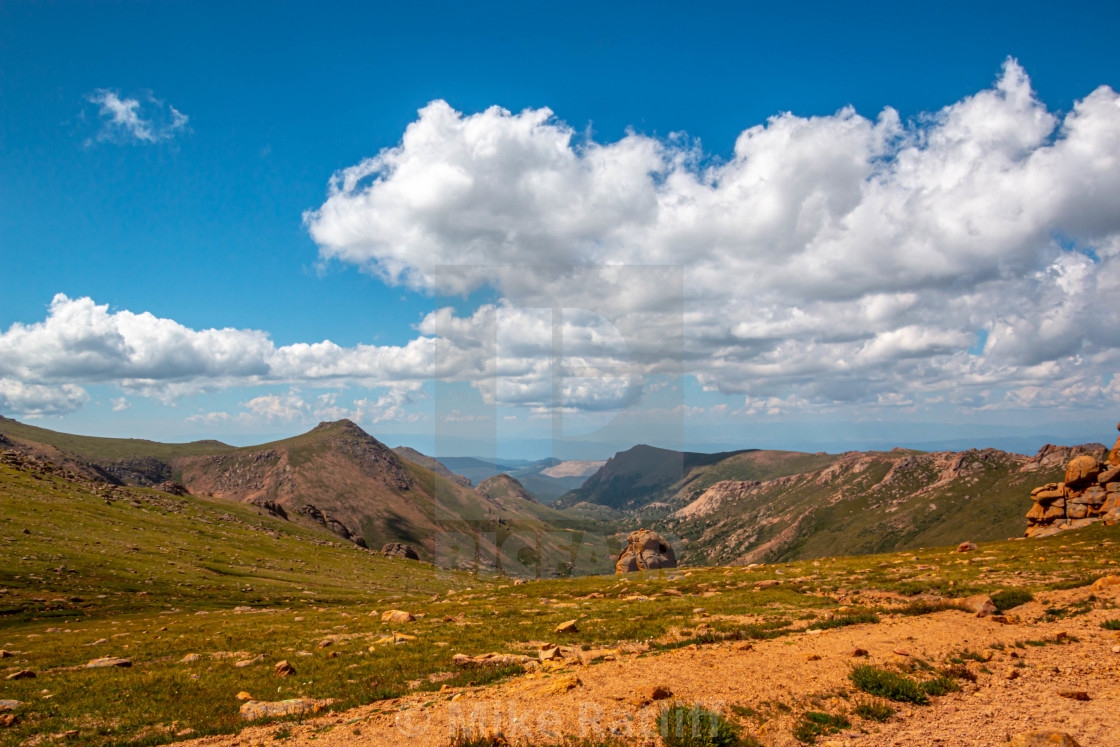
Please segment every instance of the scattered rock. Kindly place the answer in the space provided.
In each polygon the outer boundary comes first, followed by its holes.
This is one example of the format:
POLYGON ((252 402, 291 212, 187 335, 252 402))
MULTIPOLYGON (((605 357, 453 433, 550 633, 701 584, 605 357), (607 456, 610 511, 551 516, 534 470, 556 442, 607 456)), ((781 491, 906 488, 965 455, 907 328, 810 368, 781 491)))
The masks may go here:
POLYGON ((201 656, 195 653, 191 653, 184 656, 180 661, 180 663, 187 664, 194 663, 200 660, 201 656))
POLYGON ((645 529, 632 532, 627 536, 627 544, 620 554, 616 564, 616 574, 620 574, 645 570, 653 570, 677 567, 675 554, 671 546, 658 533, 645 529))
POLYGON ((130 659, 117 657, 101 657, 89 661, 84 668, 98 668, 111 667, 128 668, 132 666, 132 662, 130 659))
POLYGON ((0 702, 0 713, 10 712, 18 708, 24 704, 18 700, 2 699, 0 702))
POLYGON ((415 617, 411 613, 400 610, 388 610, 382 614, 381 619, 382 622, 394 623, 405 623, 414 621, 415 617))
POLYGON ((292 675, 296 673, 295 668, 286 660, 281 660, 274 665, 273 672, 274 676, 282 677, 292 675))
POLYGON ((18 680, 35 678, 36 676, 35 672, 31 670, 21 670, 8 675, 5 679, 8 680, 18 680))
POLYGON ((325 639, 320 641, 317 645, 318 648, 324 648, 332 646, 335 642, 329 639, 325 639))
POLYGON ((476 656, 470 656, 456 653, 453 657, 453 664, 463 667, 472 666, 503 666, 517 664, 523 665, 536 663, 531 657, 523 655, 507 654, 495 652, 476 656))
POLYGON ((1120 590, 1120 576, 1113 575, 1098 578, 1092 585, 1092 589, 1096 591, 1102 591, 1108 589, 1115 589, 1120 590))
POLYGON ((817 661, 821 660, 821 656, 817 654, 810 654, 804 658, 807 661, 817 661))
POLYGON ((966 541, 959 544, 957 548, 957 552, 967 552, 974 551, 978 549, 978 545, 975 543, 970 541, 966 541))
POLYGON ((10 727, 15 725, 18 721, 18 715, 10 713, 6 713, 4 714, 0 714, 0 727, 10 727))
POLYGON ((245 668, 264 661, 265 658, 262 654, 255 657, 238 661, 233 665, 237 668, 245 668))
POLYGON ((857 647, 848 652, 848 656, 852 658, 860 658, 869 656, 869 652, 863 648, 857 647))
POLYGON ((304 698, 298 698, 274 702, 250 700, 240 706, 240 717, 244 720, 253 720, 268 717, 275 717, 320 712, 332 701, 328 700, 316 700, 304 698))
POLYGON ((236 699, 242 701, 249 701, 253 700, 252 695, 246 691, 241 691, 236 695, 236 699))
POLYGON ((1087 701, 1091 699, 1088 693, 1084 691, 1060 691, 1058 695, 1064 698, 1081 701, 1087 701))
POLYGON ((396 557, 409 560, 420 560, 420 557, 415 548, 407 544, 398 542, 390 542, 383 546, 381 552, 387 557, 396 557))
POLYGON ((639 694, 643 697, 651 701, 665 700, 673 696, 671 689, 665 685, 652 685, 640 689, 639 694))
POLYGON ((558 634, 574 633, 578 631, 577 620, 570 620, 561 623, 556 627, 554 632, 558 634))
POLYGON ((0 658, 9 658, 14 656, 14 653, 6 650, 0 649, 0 658))

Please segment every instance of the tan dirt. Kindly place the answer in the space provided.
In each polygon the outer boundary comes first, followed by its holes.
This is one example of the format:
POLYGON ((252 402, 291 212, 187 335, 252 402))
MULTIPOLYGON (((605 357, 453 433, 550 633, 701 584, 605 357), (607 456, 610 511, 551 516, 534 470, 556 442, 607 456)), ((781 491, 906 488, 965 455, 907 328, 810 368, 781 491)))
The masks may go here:
POLYGON ((1024 622, 1003 624, 955 610, 917 617, 886 618, 881 622, 757 642, 747 651, 729 643, 702 646, 584 666, 575 665, 548 675, 527 675, 499 685, 411 695, 293 724, 274 724, 247 728, 237 735, 198 739, 184 744, 211 747, 274 745, 276 732, 291 731, 283 745, 315 743, 321 747, 447 745, 456 729, 473 725, 500 730, 512 744, 554 745, 566 737, 602 737, 612 730, 630 744, 659 745, 652 725, 661 703, 641 705, 633 700, 644 687, 666 684, 678 700, 722 710, 735 703, 758 708, 766 701, 792 705, 792 714, 774 716, 765 725, 749 721, 747 730, 769 747, 800 746, 791 734, 794 717, 806 710, 848 711, 853 725, 840 733, 819 738, 817 744, 838 747, 910 747, 916 745, 983 747, 1005 743, 1010 735, 1035 729, 1068 732, 1084 747, 1120 746, 1120 652, 1120 634, 1100 628, 1101 621, 1120 616, 1116 608, 1093 610, 1086 614, 1053 622, 1036 622, 1046 608, 1080 602, 1095 593, 1099 600, 1120 604, 1120 588, 1097 590, 1087 588, 1039 594, 1037 600, 1012 612, 1024 622), (962 682, 963 691, 934 698, 928 707, 897 704, 898 712, 883 724, 860 719, 849 712, 861 697, 846 678, 852 664, 868 662, 881 665, 920 657, 940 667, 954 651, 987 652, 999 642, 1007 647, 985 664, 967 662, 978 682, 962 682), (1061 632, 1077 638, 1075 643, 1014 647, 1016 641, 1054 639, 1061 632), (573 674, 580 683, 562 694, 549 693, 554 690, 573 674), (1085 691, 1091 698, 1083 702, 1058 695, 1064 691, 1085 691), (858 646, 869 651, 869 658, 853 660, 847 654, 858 646), (841 690, 851 693, 851 699, 834 697, 841 690))

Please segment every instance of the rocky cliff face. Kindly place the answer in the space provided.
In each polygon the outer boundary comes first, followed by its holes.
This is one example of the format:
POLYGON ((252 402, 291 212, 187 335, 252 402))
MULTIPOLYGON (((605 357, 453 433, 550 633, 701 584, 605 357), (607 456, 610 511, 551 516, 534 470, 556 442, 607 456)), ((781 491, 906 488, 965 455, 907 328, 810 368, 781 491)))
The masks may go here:
POLYGON ((1120 522, 1120 437, 1110 453, 1106 447, 1094 444, 1063 452, 1056 449, 1048 453, 1047 457, 1068 459, 1063 481, 1044 484, 1031 491, 1032 506, 1026 517, 1028 521, 1026 537, 1046 537, 1066 529, 1077 528, 1099 521, 1109 524, 1120 522))

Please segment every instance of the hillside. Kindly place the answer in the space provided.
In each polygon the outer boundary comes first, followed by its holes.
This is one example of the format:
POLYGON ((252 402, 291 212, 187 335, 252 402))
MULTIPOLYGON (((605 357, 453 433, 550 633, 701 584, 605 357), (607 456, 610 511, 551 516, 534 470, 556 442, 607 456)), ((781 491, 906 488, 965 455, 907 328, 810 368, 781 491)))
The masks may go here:
MULTIPOLYGON (((258 505, 291 522, 328 528, 339 537, 376 549, 393 540, 414 545, 422 558, 433 560, 441 553, 443 561, 498 565, 498 548, 511 535, 543 532, 546 539, 539 551, 547 567, 565 564, 560 532, 598 527, 594 522, 560 513, 529 499, 510 498, 499 503, 463 484, 399 456, 349 420, 323 423, 305 434, 257 446, 234 448, 212 442, 179 445, 121 439, 102 439, 61 434, 8 421, 2 423, 10 441, 22 451, 49 460, 83 476, 118 484, 147 487, 178 481, 193 494, 258 505), (136 453, 126 450, 135 443, 136 453)), ((536 562, 524 571, 537 573, 536 562)), ((507 572, 518 571, 506 563, 507 572)))
MULTIPOLYGON (((813 464, 814 469, 780 477, 768 477, 765 470, 747 470, 754 478, 721 480, 702 491, 677 495, 678 509, 655 525, 661 531, 679 537, 684 561, 697 564, 766 562, 842 554, 862 554, 1021 536, 1024 532, 1031 488, 1041 480, 1061 479, 1064 462, 1073 449, 1065 449, 1046 461, 986 448, 964 452, 919 453, 907 451, 851 453, 829 457, 780 455, 787 464, 813 464)), ((751 457, 764 460, 765 451, 751 457)))
POLYGON ((749 451, 738 451, 709 454, 669 450, 645 445, 638 445, 626 451, 617 453, 587 479, 582 486, 562 496, 556 503, 557 507, 569 507, 581 502, 595 503, 617 509, 637 509, 647 504, 665 499, 689 484, 702 470, 749 451))
POLYGON ((400 446, 391 450, 400 457, 466 487, 470 487, 472 483, 470 479, 462 475, 454 473, 438 460, 428 456, 410 447, 400 446))

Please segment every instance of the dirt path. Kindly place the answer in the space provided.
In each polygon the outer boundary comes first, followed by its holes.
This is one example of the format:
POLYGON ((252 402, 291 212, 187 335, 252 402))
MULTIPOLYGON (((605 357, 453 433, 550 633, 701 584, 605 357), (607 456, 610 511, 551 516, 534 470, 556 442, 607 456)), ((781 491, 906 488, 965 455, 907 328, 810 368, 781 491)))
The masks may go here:
MULTIPOLYGON (((294 724, 252 727, 235 736, 203 738, 189 744, 224 747, 279 744, 273 736, 282 729, 292 733, 282 744, 393 747, 405 745, 446 745, 456 729, 471 725, 500 729, 510 741, 537 745, 558 743, 562 736, 605 736, 610 730, 632 743, 655 745, 652 724, 660 703, 642 706, 633 701, 645 686, 666 684, 680 701, 724 709, 731 704, 750 706, 771 715, 764 725, 751 721, 750 729, 767 747, 790 747, 801 744, 790 735, 794 716, 804 710, 849 711, 859 695, 847 700, 834 696, 839 690, 852 691, 847 675, 852 663, 886 663, 918 657, 939 665, 955 651, 988 652, 992 644, 1005 644, 987 663, 968 662, 978 681, 962 683, 963 691, 935 698, 929 707, 903 706, 884 724, 852 717, 852 728, 818 740, 818 744, 851 747, 908 747, 915 745, 982 747, 1004 743, 1011 735, 1036 728, 1068 732, 1084 747, 1120 744, 1120 634, 1101 629, 1100 621, 1120 616, 1115 607, 1049 623, 1002 624, 954 610, 754 643, 749 650, 718 644, 565 669, 546 676, 528 675, 502 685, 414 695, 294 724), (1016 647, 1015 642, 1053 640, 1060 632, 1078 639, 1070 644, 1016 647), (1085 691, 1091 699, 1084 701, 1058 695, 1065 691, 1085 691), (857 646, 870 652, 867 659, 853 659, 849 654, 857 646), (792 713, 764 704, 778 702, 792 707, 792 713), (557 694, 547 692, 567 682, 573 687, 557 694)), ((1015 612, 1022 620, 1034 620, 1048 607, 1070 605, 1090 596, 1120 604, 1120 587, 1102 590, 1080 589, 1045 594, 1015 612)))

